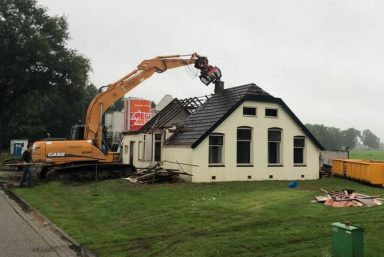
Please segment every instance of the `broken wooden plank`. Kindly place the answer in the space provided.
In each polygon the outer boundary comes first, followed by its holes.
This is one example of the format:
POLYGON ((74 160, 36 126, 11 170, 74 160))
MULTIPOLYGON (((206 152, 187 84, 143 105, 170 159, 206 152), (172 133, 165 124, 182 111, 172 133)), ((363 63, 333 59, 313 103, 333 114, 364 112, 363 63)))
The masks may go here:
POLYGON ((130 177, 129 177, 125 178, 122 178, 122 179, 132 183, 136 183, 134 184, 138 183, 138 180, 130 177))
POLYGON ((354 206, 361 207, 365 205, 361 202, 356 200, 351 201, 353 202, 354 206))
POLYGON ((365 199, 357 198, 356 200, 361 202, 365 205, 369 207, 377 205, 372 199, 365 199))
POLYGON ((378 205, 382 205, 384 201, 379 195, 369 196, 371 195, 360 194, 351 189, 344 189, 341 191, 329 191, 322 189, 319 190, 327 194, 326 196, 316 196, 315 198, 317 202, 321 202, 325 205, 335 207, 339 207, 356 206, 356 207, 369 206, 367 207, 378 205))
POLYGON ((167 169, 165 170, 161 170, 157 172, 160 173, 164 173, 173 174, 184 175, 193 176, 192 174, 185 172, 171 171, 167 169))
POLYGON ((378 198, 382 197, 380 195, 376 195, 372 196, 363 194, 356 193, 356 197, 355 195, 356 198, 367 199, 378 198))
POLYGON ((165 161, 161 161, 164 162, 171 163, 180 165, 184 165, 196 167, 200 167, 197 165, 191 164, 178 162, 163 160, 165 161))
POLYGON ((339 199, 335 199, 335 201, 344 201, 357 200, 364 199, 362 200, 367 199, 367 200, 370 199, 376 199, 378 198, 374 197, 368 196, 370 197, 361 197, 349 198, 339 199))
POLYGON ((324 202, 328 199, 331 199, 327 196, 315 196, 315 198, 317 201, 318 202, 324 202))
POLYGON ((139 180, 149 177, 151 177, 155 175, 155 172, 152 172, 141 176, 139 176, 135 179, 139 180))

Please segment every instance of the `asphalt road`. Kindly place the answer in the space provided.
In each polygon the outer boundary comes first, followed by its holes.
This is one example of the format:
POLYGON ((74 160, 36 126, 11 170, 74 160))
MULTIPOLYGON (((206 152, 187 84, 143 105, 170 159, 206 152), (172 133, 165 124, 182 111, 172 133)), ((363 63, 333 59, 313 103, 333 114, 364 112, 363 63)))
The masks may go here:
POLYGON ((24 210, 21 206, 2 190, 0 188, 0 257, 52 257, 65 256, 69 257, 80 256, 73 248, 73 245, 53 230, 50 224, 40 218, 36 217, 32 212, 24 210))

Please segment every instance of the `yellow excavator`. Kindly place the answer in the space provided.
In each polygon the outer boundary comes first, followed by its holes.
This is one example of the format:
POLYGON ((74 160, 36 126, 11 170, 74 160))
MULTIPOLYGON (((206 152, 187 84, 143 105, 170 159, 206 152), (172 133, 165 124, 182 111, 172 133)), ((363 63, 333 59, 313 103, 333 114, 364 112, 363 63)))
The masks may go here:
POLYGON ((206 85, 220 82, 221 72, 219 68, 209 65, 207 58, 194 53, 190 55, 181 55, 159 56, 153 59, 145 60, 134 70, 117 81, 100 89, 99 93, 92 101, 88 107, 85 120, 85 124, 77 124, 72 127, 70 135, 70 140, 48 138, 42 141, 38 141, 34 142, 32 150, 32 158, 34 163, 38 163, 42 168, 40 173, 40 177, 44 177, 48 171, 57 171, 63 174, 74 174, 76 175, 89 173, 89 171, 97 170, 118 176, 126 175, 136 169, 132 165, 120 163, 120 159, 119 152, 115 152, 109 151, 105 138, 104 127, 102 123, 104 113, 110 106, 142 82, 150 77, 155 73, 161 73, 167 70, 193 64, 196 69, 200 70, 200 80, 206 85))

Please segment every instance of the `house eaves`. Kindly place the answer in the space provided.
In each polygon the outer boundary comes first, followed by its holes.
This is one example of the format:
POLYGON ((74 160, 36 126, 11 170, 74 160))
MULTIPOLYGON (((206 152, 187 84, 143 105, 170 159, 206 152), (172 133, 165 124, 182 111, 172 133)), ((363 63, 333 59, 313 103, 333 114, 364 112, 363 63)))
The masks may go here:
POLYGON ((174 146, 178 145, 189 146, 192 148, 196 147, 209 135, 230 115, 245 101, 251 101, 273 103, 279 104, 302 130, 307 137, 315 144, 318 149, 323 150, 324 148, 320 143, 281 99, 273 97, 254 84, 250 84, 242 86, 226 89, 220 96, 220 94, 215 98, 214 96, 197 110, 196 115, 192 115, 188 117, 184 125, 179 127, 178 131, 170 138, 167 144, 174 146), (223 104, 217 103, 221 101, 223 104))

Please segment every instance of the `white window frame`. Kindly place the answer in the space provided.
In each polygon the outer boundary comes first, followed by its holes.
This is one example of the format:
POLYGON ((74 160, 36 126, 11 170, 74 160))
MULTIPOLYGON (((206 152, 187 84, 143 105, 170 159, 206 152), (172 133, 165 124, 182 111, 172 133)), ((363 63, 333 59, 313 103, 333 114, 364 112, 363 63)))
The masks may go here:
POLYGON ((143 153, 142 148, 143 142, 144 141, 140 140, 138 142, 138 148, 137 146, 138 152, 138 160, 141 160, 139 161, 143 160, 143 153))
POLYGON ((268 118, 278 118, 279 116, 279 108, 265 108, 265 117, 268 118), (276 116, 273 116, 267 115, 267 110, 276 110, 276 116))
POLYGON ((299 166, 306 165, 306 138, 303 136, 294 136, 293 141, 293 162, 295 166, 299 166), (302 154, 303 162, 301 163, 296 163, 295 160, 295 150, 297 149, 302 149, 302 154), (302 146, 295 146, 295 139, 302 139, 304 143, 304 145, 302 146))
POLYGON ((257 107, 247 106, 243 106, 243 116, 248 117, 257 117, 257 107), (244 109, 246 108, 251 109, 255 109, 255 113, 254 115, 248 114, 244 114, 244 109))
POLYGON ((283 130, 280 128, 269 128, 268 131, 267 138, 268 146, 267 144, 268 150, 268 156, 267 154, 268 160, 268 165, 271 166, 281 166, 283 163, 283 148, 282 144, 283 138, 283 130), (277 162, 270 162, 270 143, 278 143, 277 156, 277 162), (280 133, 280 140, 278 141, 269 139, 269 132, 272 131, 279 131, 280 133))
POLYGON ((218 133, 212 133, 208 138, 208 162, 209 166, 220 166, 224 165, 224 134, 218 133), (218 147, 219 150, 220 148, 219 159, 221 159, 221 162, 212 162, 213 157, 212 159, 211 151, 213 147, 218 147), (221 137, 222 139, 222 144, 211 144, 211 140, 209 139, 212 137, 221 137))
POLYGON ((162 157, 162 152, 163 138, 163 134, 161 133, 154 133, 153 142, 153 160, 156 161, 161 161, 162 157), (160 143, 160 160, 155 160, 156 148, 156 143, 160 143), (158 135, 160 135, 160 140, 156 139, 157 134, 158 135))
POLYGON ((148 137, 151 136, 147 134, 143 134, 143 139, 139 141, 139 160, 142 161, 152 161, 152 148, 151 143, 152 145, 151 139, 148 137))
POLYGON ((252 137, 253 131, 252 127, 244 126, 238 126, 236 130, 236 162, 237 166, 248 166, 252 165, 253 161, 253 152, 252 141, 253 135, 252 137), (249 163, 240 163, 238 159, 239 146, 239 142, 249 142, 249 163), (250 130, 251 139, 239 139, 237 133, 238 135, 238 130, 250 130))

